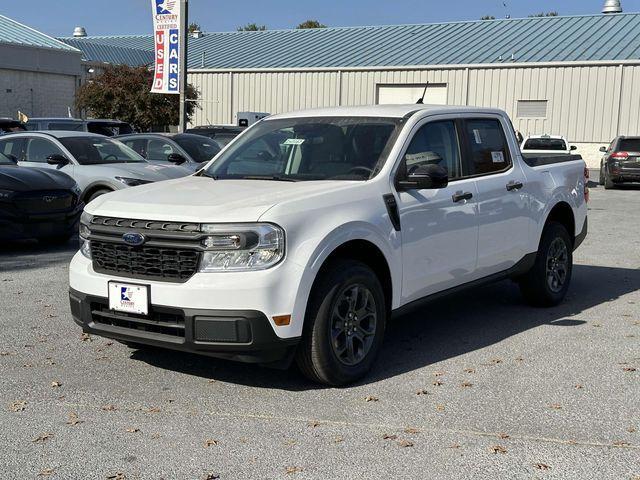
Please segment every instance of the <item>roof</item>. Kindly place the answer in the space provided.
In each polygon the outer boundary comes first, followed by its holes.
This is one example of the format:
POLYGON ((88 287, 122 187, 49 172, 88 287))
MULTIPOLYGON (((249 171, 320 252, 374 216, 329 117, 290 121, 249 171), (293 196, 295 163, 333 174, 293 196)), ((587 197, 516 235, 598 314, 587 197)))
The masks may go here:
POLYGON ((323 117, 363 117, 386 118, 402 118, 416 112, 427 112, 431 114, 474 113, 485 113, 501 115, 505 115, 503 111, 497 109, 480 107, 450 106, 436 105, 413 104, 408 104, 404 105, 381 105, 347 106, 321 108, 302 110, 269 116, 264 119, 266 121, 290 118, 323 117))
POLYGON ((64 38, 63 42, 82 51, 82 60, 88 62, 117 64, 121 65, 138 66, 149 65, 154 63, 154 56, 153 47, 146 49, 123 46, 115 44, 110 45, 88 40, 84 38, 64 38))
POLYGON ((0 14, 0 44, 12 44, 24 46, 51 49, 73 52, 79 52, 75 48, 54 38, 0 14))
MULTIPOLYGON (((541 17, 408 25, 351 27, 315 29, 209 33, 200 38, 189 40, 189 69, 275 69, 394 67, 433 65, 487 64, 542 62, 580 62, 634 60, 640 60, 640 13, 604 15, 541 17)), ((153 39, 151 35, 85 37, 79 47, 87 43, 153 51, 153 39)))

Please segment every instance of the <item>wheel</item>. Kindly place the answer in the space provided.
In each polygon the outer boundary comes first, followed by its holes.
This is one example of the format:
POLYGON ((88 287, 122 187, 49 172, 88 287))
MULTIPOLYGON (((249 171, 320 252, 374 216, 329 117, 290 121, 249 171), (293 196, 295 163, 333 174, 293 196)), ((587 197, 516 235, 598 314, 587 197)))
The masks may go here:
POLYGON ((604 175, 605 177, 603 166, 602 168, 602 164, 600 168, 599 178, 599 182, 598 182, 600 186, 604 186, 605 184, 604 175))
POLYGON ((615 188, 615 184, 614 183, 610 178, 608 174, 605 170, 604 181, 604 188, 607 189, 611 189, 615 188))
POLYGON ((573 245, 571 238, 565 227, 561 223, 551 222, 544 228, 534 267, 519 280, 520 289, 527 302, 535 306, 546 307, 557 305, 564 299, 571 280, 573 259, 572 257, 573 245))
POLYGON ((111 193, 111 190, 107 189, 99 189, 91 194, 87 199, 86 203, 88 204, 89 203, 98 197, 107 193, 111 193))
POLYGON ((375 273, 363 263, 349 260, 340 260, 330 264, 316 281, 312 290, 307 309, 303 334, 296 356, 297 363, 301 371, 311 380, 329 385, 342 385, 351 383, 363 377, 370 369, 381 347, 385 329, 387 312, 383 290, 375 273))

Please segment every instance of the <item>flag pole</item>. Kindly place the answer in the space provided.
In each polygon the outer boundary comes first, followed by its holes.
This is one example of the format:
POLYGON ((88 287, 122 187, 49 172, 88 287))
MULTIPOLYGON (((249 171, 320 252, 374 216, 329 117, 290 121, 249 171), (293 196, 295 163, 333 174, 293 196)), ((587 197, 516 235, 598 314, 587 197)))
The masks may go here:
POLYGON ((180 0, 181 4, 181 10, 182 14, 181 19, 181 33, 179 42, 179 59, 180 65, 179 78, 180 88, 180 106, 179 133, 185 133, 187 126, 187 98, 186 94, 187 84, 187 60, 188 38, 189 34, 188 29, 189 22, 188 17, 188 0, 180 0))

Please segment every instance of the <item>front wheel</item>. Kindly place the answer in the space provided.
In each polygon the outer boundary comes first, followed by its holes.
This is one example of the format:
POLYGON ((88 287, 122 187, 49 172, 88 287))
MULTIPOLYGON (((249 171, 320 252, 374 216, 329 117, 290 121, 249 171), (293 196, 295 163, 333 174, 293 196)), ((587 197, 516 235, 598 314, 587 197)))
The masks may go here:
POLYGON ((614 183, 610 178, 608 174, 605 170, 604 179, 604 188, 607 189, 611 189, 615 188, 615 184, 614 183))
POLYGON ((313 287, 308 304, 303 335, 297 354, 296 361, 301 371, 313 381, 330 385, 342 385, 351 383, 363 377, 370 369, 381 347, 385 329, 387 312, 384 295, 380 282, 374 272, 363 263, 349 260, 333 261, 320 275, 313 287))
POLYGON ((564 298, 571 282, 573 258, 572 259, 573 243, 566 229, 562 224, 555 222, 550 222, 544 229, 534 265, 529 272, 519 279, 519 284, 521 291, 527 302, 535 306, 548 307, 558 305, 564 298))
POLYGON ((89 203, 100 196, 110 192, 113 190, 105 189, 99 189, 91 194, 87 199, 86 201, 87 205, 89 203))

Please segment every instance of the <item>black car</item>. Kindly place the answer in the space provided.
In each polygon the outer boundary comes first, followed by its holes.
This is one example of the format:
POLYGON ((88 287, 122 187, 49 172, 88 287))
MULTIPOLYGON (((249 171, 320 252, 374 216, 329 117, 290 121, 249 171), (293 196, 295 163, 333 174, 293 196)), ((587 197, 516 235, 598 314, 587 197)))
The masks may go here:
POLYGON ((211 125, 209 126, 199 126, 186 130, 186 133, 196 134, 208 137, 214 140, 222 150, 224 147, 246 129, 246 127, 227 126, 219 125, 211 125))
POLYGON ((632 182, 640 182, 640 137, 620 136, 614 139, 608 147, 601 147, 599 150, 605 154, 601 160, 600 171, 600 185, 604 185, 605 189, 610 189, 623 183, 632 182))
POLYGON ((8 118, 0 118, 0 135, 7 133, 13 133, 22 131, 26 131, 25 124, 19 121, 8 118))
POLYGON ((219 153, 221 149, 217 142, 208 137, 186 133, 182 134, 142 133, 141 134, 123 135, 115 137, 150 162, 154 163, 158 162, 162 163, 171 162, 175 163, 194 171, 198 170, 204 163, 209 161, 219 153))
POLYGON ((54 169, 42 168, 28 168, 20 167, 6 155, 0 153, 0 239, 6 240, 38 239, 53 242, 66 242, 77 232, 79 219, 85 205, 79 200, 80 190, 75 181, 67 175, 54 169))

